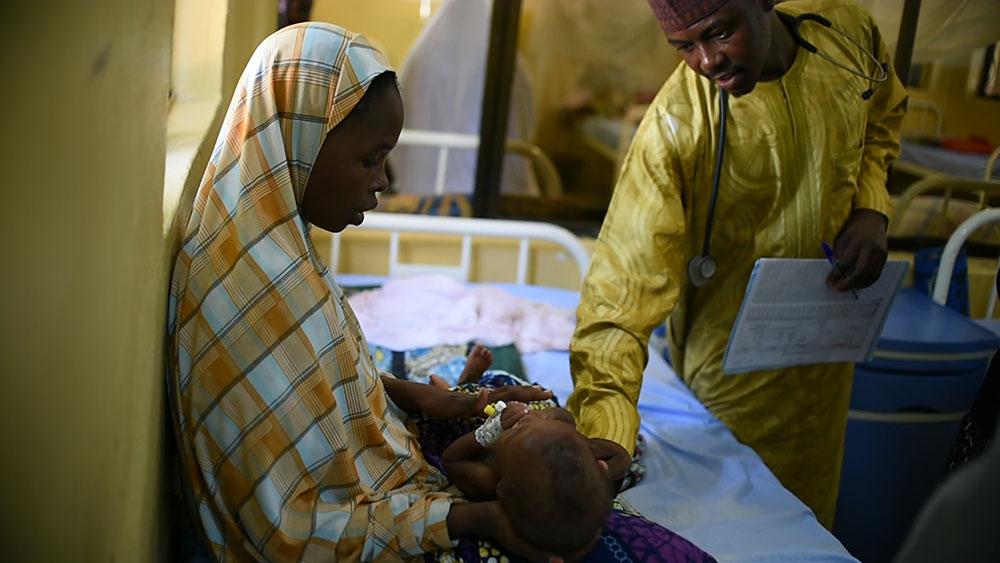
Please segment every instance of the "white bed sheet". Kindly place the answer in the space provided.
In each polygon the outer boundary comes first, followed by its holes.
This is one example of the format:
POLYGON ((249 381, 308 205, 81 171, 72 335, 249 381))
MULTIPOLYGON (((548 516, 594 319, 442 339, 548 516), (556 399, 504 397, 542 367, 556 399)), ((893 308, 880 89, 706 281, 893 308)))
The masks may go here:
MULTIPOLYGON (((786 562, 797 561, 842 562, 856 561, 830 533, 821 526, 807 507, 782 486, 751 449, 738 443, 729 430, 702 406, 663 359, 651 352, 640 396, 641 431, 649 444, 644 459, 647 471, 643 482, 623 494, 623 498, 647 517, 687 538, 722 562, 786 562)), ((567 351, 550 351, 522 356, 527 376, 550 389, 563 401, 572 389, 567 351)), ((560 289, 509 284, 492 284, 506 289, 518 296, 558 306, 575 307, 578 301, 578 293, 560 289)), ((340 275, 337 280, 347 286, 376 285, 385 279, 376 277, 340 275)))

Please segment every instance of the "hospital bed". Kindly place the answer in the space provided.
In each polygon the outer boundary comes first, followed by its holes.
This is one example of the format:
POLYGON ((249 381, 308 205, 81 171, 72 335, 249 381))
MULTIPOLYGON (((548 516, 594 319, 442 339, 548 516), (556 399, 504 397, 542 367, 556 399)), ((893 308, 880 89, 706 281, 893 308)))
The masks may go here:
POLYGON ((920 178, 932 175, 943 175, 972 180, 990 180, 997 177, 996 165, 1000 157, 1000 147, 988 155, 978 154, 953 150, 932 144, 942 139, 943 123, 943 113, 938 105, 929 100, 911 97, 908 104, 900 157, 893 165, 899 171, 920 178))
MULTIPOLYGON (((580 229, 596 229, 603 218, 605 206, 594 208, 565 195, 559 174, 553 162, 538 146, 522 140, 507 139, 505 149, 507 154, 522 157, 531 165, 524 170, 531 173, 522 179, 532 184, 526 193, 504 193, 496 200, 492 213, 505 217, 535 218, 575 225, 580 229)), ((425 195, 410 193, 390 193, 380 198, 378 211, 396 213, 460 217, 472 217, 473 211, 471 191, 463 193, 448 193, 448 183, 449 163, 456 154, 474 152, 479 148, 479 137, 475 135, 408 129, 404 129, 396 145, 434 152, 422 157, 434 171, 427 181, 432 183, 433 192, 425 195)), ((512 181, 520 181, 520 176, 512 181)))
POLYGON ((947 238, 958 224, 976 212, 986 209, 992 200, 996 200, 1000 194, 1000 182, 933 174, 922 178, 908 187, 904 192, 894 199, 894 215, 889 235, 893 237, 912 236, 916 234, 935 235, 947 238))
POLYGON ((637 104, 628 107, 622 117, 609 117, 593 116, 585 118, 579 122, 578 129, 585 143, 597 152, 613 162, 615 171, 620 170, 629 146, 642 119, 649 106, 645 104, 637 104))
MULTIPOLYGON (((940 108, 932 101, 910 98, 907 118, 910 123, 901 142, 901 156, 893 163, 896 170, 917 178, 935 175, 943 175, 972 180, 987 180, 996 179, 1000 173, 996 166, 1000 161, 1000 147, 988 155, 953 150, 931 144, 941 139, 943 120, 940 108)), ((620 167, 629 144, 648 106, 636 105, 629 108, 624 116, 615 118, 594 116, 583 119, 579 124, 579 131, 585 142, 599 153, 615 163, 616 170, 620 167)))
POLYGON ((938 174, 942 174, 969 179, 987 179, 996 178, 1000 172, 996 171, 996 165, 1000 155, 1000 147, 988 155, 977 154, 952 150, 942 147, 924 144, 904 139, 901 143, 902 147, 900 158, 896 161, 895 166, 901 171, 920 177, 938 174))
MULTIPOLYGON (((899 195, 894 197, 894 211, 888 234, 889 240, 890 258, 913 262, 915 252, 921 249, 942 246, 963 222, 997 202, 1000 197, 1000 182, 969 179, 936 174, 920 178, 899 195)), ((988 225, 974 234, 968 249, 969 310, 973 317, 985 316, 988 297, 992 291, 997 264, 997 249, 1000 244, 1000 226, 988 225)), ((903 286, 911 285, 912 267, 903 286)))
MULTIPOLYGON (((402 129, 396 146, 405 147, 420 147, 436 149, 437 155, 434 185, 434 195, 444 195, 449 157, 456 151, 474 151, 478 150, 480 140, 479 135, 410 129, 402 129)), ((562 184, 554 164, 538 146, 522 140, 508 138, 505 148, 507 153, 523 156, 530 162, 537 179, 542 196, 548 198, 557 198, 563 195, 562 184)))
MULTIPOLYGON (((639 403, 642 420, 641 432, 649 445, 644 457, 647 472, 643 481, 621 497, 644 515, 692 541, 720 561, 742 562, 795 561, 855 561, 836 539, 818 523, 811 511, 783 487, 752 450, 740 444, 725 426, 702 406, 660 355, 651 352, 639 403)), ((389 278, 417 274, 442 273, 472 284, 491 282, 477 266, 478 238, 512 246, 509 266, 500 268, 504 282, 495 284, 522 298, 575 309, 579 287, 588 266, 589 252, 584 242, 560 227, 540 223, 369 213, 361 227, 336 236, 334 241, 317 241, 317 248, 329 247, 330 267, 341 286, 372 286, 389 278), (575 265, 572 280, 561 288, 530 283, 538 278, 536 254, 550 251, 554 244, 563 264, 575 265), (344 267, 354 242, 369 248, 375 235, 389 245, 386 261, 363 273, 344 267), (408 237, 422 237, 436 245, 437 237, 458 237, 454 245, 459 258, 425 255, 418 260, 407 257, 420 255, 403 249, 408 237)), ((527 377, 547 387, 564 401, 572 389, 567 351, 545 351, 522 356, 527 377)), ((559 259, 550 257, 546 263, 559 264, 559 259)))
MULTIPOLYGON (((959 252, 973 234, 978 230, 986 226, 1000 224, 1000 209, 994 208, 982 210, 967 219, 959 226, 948 240, 942 252, 940 264, 932 289, 932 298, 938 305, 945 305, 947 300, 953 271, 959 252)), ((976 321, 995 333, 1000 334, 1000 320, 994 318, 998 295, 994 285, 987 290, 989 294, 984 317, 976 321)), ((999 270, 996 275, 1000 275, 999 270)))

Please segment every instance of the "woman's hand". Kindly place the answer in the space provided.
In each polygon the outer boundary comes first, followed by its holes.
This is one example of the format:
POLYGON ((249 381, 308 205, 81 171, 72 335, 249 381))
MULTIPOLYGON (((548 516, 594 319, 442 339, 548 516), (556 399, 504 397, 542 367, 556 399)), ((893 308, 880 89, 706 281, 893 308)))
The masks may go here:
POLYGON ((502 400, 507 403, 516 401, 524 403, 547 400, 552 398, 552 392, 535 385, 531 386, 514 385, 499 387, 489 390, 485 402, 482 406, 502 400))
POLYGON ((868 287, 879 278, 887 258, 887 246, 886 231, 888 219, 880 213, 869 209, 856 209, 851 214, 835 240, 834 251, 837 258, 837 267, 828 275, 827 283, 839 291, 844 291, 868 287))
POLYGON ((388 374, 383 374, 381 379, 386 392, 395 403, 407 412, 414 413, 421 413, 428 418, 446 420, 485 415, 483 411, 487 404, 502 400, 506 402, 520 402, 524 403, 552 398, 552 392, 536 386, 511 386, 499 387, 491 390, 483 389, 476 395, 441 388, 437 386, 398 379, 388 374))
POLYGON ((552 392, 537 386, 523 386, 514 385, 498 387, 493 389, 481 389, 478 395, 470 396, 474 398, 473 406, 464 416, 485 416, 484 410, 487 405, 501 400, 508 404, 516 402, 525 403, 546 400, 552 398, 552 392))
POLYGON ((471 416, 476 410, 478 396, 453 391, 434 385, 420 383, 399 379, 389 374, 381 374, 381 381, 388 396, 401 408, 411 414, 422 414, 430 418, 446 420, 471 416))
POLYGON ((484 415, 482 410, 486 403, 480 400, 480 396, 485 394, 485 390, 479 395, 472 395, 467 393, 426 385, 428 391, 421 394, 418 404, 419 411, 428 418, 442 420, 458 419, 484 415))
POLYGON ((476 395, 442 389, 425 384, 428 389, 421 395, 418 405, 419 410, 428 418, 445 420, 478 416, 485 416, 484 410, 487 405, 502 400, 507 403, 523 403, 548 399, 552 396, 551 391, 529 386, 507 386, 489 390, 483 389, 476 395))

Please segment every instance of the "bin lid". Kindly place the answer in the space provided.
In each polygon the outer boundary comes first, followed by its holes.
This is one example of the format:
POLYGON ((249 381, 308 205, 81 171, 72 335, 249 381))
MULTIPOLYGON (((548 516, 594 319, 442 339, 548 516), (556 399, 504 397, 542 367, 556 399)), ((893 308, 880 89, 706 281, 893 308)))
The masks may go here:
POLYGON ((928 296, 912 288, 899 290, 892 304, 875 352, 876 358, 890 356, 895 352, 910 353, 933 362, 938 355, 942 361, 951 361, 957 356, 989 358, 1000 345, 1000 338, 994 333, 954 310, 937 304, 928 296))

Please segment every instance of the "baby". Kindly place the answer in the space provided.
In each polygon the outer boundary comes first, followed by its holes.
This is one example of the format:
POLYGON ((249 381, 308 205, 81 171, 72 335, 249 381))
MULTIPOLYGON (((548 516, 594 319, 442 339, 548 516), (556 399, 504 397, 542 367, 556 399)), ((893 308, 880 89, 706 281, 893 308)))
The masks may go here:
MULTIPOLYGON (((569 559, 577 559, 586 554, 599 538, 611 507, 613 486, 609 477, 607 463, 595 458, 588 439, 577 431, 572 415, 567 410, 542 403, 513 403, 488 407, 490 415, 480 427, 462 435, 445 447, 441 457, 442 467, 449 479, 472 500, 498 500, 515 532, 532 546, 569 559)), ((476 346, 470 353, 459 383, 464 390, 510 384, 512 377, 503 372, 485 371, 493 361, 488 348, 476 346)), ((432 377, 432 384, 442 385, 443 381, 432 377)))

